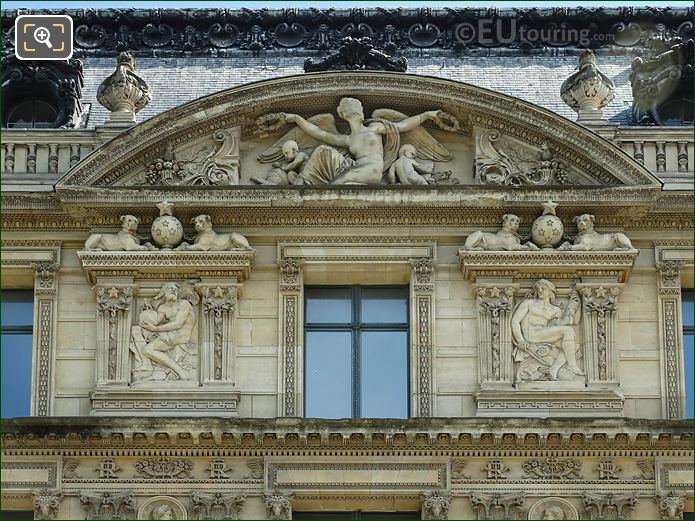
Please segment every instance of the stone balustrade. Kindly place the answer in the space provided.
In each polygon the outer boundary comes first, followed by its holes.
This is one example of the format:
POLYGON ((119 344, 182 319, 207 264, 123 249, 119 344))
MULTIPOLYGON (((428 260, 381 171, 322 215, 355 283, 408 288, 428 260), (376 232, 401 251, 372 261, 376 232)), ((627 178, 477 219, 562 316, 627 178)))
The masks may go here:
POLYGON ((15 174, 45 175, 59 177, 85 157, 95 148, 100 145, 101 141, 94 130, 83 130, 67 131, 63 129, 23 130, 14 130, 4 129, 1 149, 2 155, 0 166, 3 176, 15 174))

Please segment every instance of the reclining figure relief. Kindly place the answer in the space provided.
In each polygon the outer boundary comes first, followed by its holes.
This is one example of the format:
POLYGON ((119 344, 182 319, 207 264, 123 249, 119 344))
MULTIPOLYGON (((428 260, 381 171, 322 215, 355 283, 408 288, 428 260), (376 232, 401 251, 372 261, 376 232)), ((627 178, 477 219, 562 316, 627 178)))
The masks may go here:
POLYGON ((517 232, 520 224, 520 218, 513 214, 505 214, 502 219, 502 228, 495 233, 477 231, 468 236, 464 245, 464 250, 492 251, 539 250, 538 246, 530 242, 521 245, 520 237, 517 232))
POLYGON ((586 373, 578 365, 579 344, 575 336, 574 326, 579 322, 581 306, 580 298, 576 291, 572 291, 564 309, 554 304, 557 291, 553 283, 541 278, 534 285, 532 296, 520 302, 512 314, 511 325, 514 349, 512 355, 517 366, 515 381, 573 380, 586 373))
POLYGON ((91 234, 85 242, 85 249, 93 251, 131 251, 154 250, 157 248, 150 243, 141 244, 142 237, 137 234, 137 230, 139 223, 139 219, 132 215, 122 215, 120 218, 122 229, 117 234, 99 233, 91 234))
MULTIPOLYGON (((257 157, 261 163, 278 163, 265 178, 253 178, 254 182, 261 184, 285 184, 308 185, 337 184, 383 184, 389 182, 389 170, 397 159, 402 145, 409 144, 413 146, 418 158, 438 162, 451 160, 451 153, 421 126, 429 121, 446 131, 455 132, 460 129, 460 123, 455 117, 440 110, 428 111, 411 117, 391 109, 378 109, 373 111, 371 119, 365 119, 362 103, 356 99, 347 97, 340 99, 336 114, 349 124, 350 133, 338 132, 334 115, 326 113, 305 118, 297 114, 276 113, 259 117, 256 124, 264 132, 272 132, 288 124, 297 125, 257 157), (291 168, 282 166, 283 157, 286 162, 293 163, 291 168), (295 142, 296 146, 285 147, 289 142, 295 142), (288 173, 288 178, 277 168, 288 173)), ((443 178, 432 171, 433 180, 443 178)))

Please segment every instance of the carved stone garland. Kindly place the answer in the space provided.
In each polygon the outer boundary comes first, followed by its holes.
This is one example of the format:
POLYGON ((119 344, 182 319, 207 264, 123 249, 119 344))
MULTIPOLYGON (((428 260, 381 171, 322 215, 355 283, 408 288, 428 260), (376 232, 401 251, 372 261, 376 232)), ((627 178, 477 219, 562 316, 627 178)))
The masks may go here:
POLYGON ((31 265, 35 272, 34 295, 34 315, 36 323, 34 327, 34 372, 32 380, 34 384, 32 395, 32 415, 41 416, 49 416, 52 411, 52 394, 51 365, 55 350, 56 334, 56 312, 58 263, 42 262, 31 265))

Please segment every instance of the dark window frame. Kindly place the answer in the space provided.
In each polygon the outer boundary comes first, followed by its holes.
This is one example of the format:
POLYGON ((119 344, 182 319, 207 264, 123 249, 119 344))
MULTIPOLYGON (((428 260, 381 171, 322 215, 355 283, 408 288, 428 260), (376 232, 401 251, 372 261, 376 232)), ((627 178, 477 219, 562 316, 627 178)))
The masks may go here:
POLYGON ((370 331, 394 331, 406 333, 406 403, 407 418, 411 418, 411 394, 410 311, 409 285, 313 285, 305 286, 304 309, 304 322, 303 343, 305 351, 303 358, 303 370, 304 374, 303 383, 304 411, 306 416, 307 379, 306 358, 307 333, 317 331, 347 331, 351 332, 352 388, 352 419, 361 419, 361 397, 360 393, 361 373, 361 362, 360 358, 361 346, 361 332, 370 331), (406 323, 384 323, 374 322, 364 323, 361 319, 362 288, 375 289, 385 289, 402 288, 406 294, 406 323), (317 289, 343 289, 350 288, 351 292, 351 323, 311 323, 307 321, 307 305, 306 290, 317 289))
POLYGON ((693 384, 695 380, 691 375, 691 382, 688 382, 687 374, 693 371, 693 368, 688 366, 686 360, 686 355, 685 351, 686 347, 686 343, 685 338, 688 336, 695 337, 695 323, 692 322, 692 316, 691 319, 691 323, 686 326, 686 318, 684 313, 685 307, 684 303, 687 301, 692 303, 695 302, 695 293, 693 288, 681 288, 681 310, 682 314, 681 318, 682 328, 682 338, 684 368, 682 368, 683 372, 684 384, 686 386, 685 393, 685 402, 683 405, 683 410, 686 418, 692 418, 688 413, 688 407, 694 404, 688 403, 688 398, 695 401, 695 398, 691 393, 689 397, 689 390, 692 394, 692 389, 688 389, 688 383, 693 384))

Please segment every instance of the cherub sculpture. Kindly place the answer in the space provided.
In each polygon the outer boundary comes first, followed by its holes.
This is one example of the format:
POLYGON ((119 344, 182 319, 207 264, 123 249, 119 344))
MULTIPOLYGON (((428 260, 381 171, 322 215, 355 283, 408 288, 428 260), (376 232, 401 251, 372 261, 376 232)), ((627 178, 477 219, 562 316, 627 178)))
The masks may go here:
POLYGON ((297 184, 303 184, 299 173, 303 164, 305 163, 309 156, 305 153, 299 150, 299 146, 295 140, 288 140, 283 143, 281 148, 283 156, 283 161, 276 161, 272 163, 273 169, 267 174, 265 178, 259 177, 254 177, 250 180, 259 184, 270 185, 297 184))
POLYGON ((372 114, 372 118, 366 120, 360 100, 345 97, 341 99, 337 109, 338 115, 350 125, 350 133, 345 134, 338 132, 333 114, 320 114, 307 119, 299 115, 282 113, 265 115, 257 120, 258 127, 266 131, 276 130, 289 123, 298 125, 258 157, 260 162, 271 163, 282 158, 282 144, 291 140, 296 142, 300 150, 313 149, 300 172, 301 181, 296 184, 318 185, 323 184, 380 184, 397 158, 401 145, 408 143, 415 147, 420 158, 435 161, 450 161, 451 155, 422 125, 430 120, 444 130, 455 132, 459 130, 460 124, 455 117, 442 111, 430 111, 409 117, 392 109, 377 109, 372 114))
POLYGON ((99 233, 91 234, 85 242, 85 249, 95 251, 126 251, 153 250, 157 248, 150 243, 141 244, 142 237, 137 234, 137 230, 139 223, 139 219, 132 215, 122 215, 120 218, 122 229, 117 234, 99 233))
POLYGON ((388 183, 395 184, 397 179, 403 185, 425 185, 429 184, 427 180, 424 176, 430 175, 431 171, 428 170, 415 160, 417 151, 413 145, 409 144, 405 144, 400 147, 399 153, 399 157, 390 167, 388 173, 388 183))

